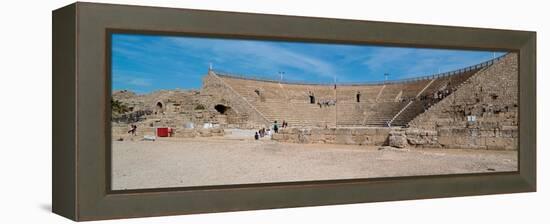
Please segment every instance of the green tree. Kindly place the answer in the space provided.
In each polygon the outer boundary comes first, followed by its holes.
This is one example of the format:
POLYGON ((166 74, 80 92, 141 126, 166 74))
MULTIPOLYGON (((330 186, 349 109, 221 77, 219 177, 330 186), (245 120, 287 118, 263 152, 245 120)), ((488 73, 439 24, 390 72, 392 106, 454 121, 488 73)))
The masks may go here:
POLYGON ((127 105, 126 105, 120 101, 119 100, 115 100, 111 99, 111 105, 112 113, 117 114, 122 114, 126 113, 130 111, 127 105))

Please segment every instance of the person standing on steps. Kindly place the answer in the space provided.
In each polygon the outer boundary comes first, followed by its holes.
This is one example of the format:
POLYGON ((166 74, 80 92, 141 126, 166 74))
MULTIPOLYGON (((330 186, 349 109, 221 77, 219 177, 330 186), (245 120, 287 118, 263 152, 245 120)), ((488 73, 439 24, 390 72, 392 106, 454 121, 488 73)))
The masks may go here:
POLYGON ((276 119, 274 122, 273 129, 275 133, 278 133, 278 128, 279 130, 278 125, 276 119))

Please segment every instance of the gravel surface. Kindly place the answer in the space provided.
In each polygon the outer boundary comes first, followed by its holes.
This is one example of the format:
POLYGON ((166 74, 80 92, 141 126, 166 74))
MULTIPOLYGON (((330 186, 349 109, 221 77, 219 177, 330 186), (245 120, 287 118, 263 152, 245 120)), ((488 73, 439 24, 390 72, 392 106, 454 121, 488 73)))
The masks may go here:
POLYGON ((513 151, 464 150, 460 149, 413 149, 409 151, 397 150, 378 150, 379 147, 373 146, 280 143, 266 139, 256 141, 250 138, 235 138, 238 132, 229 137, 182 139, 160 139, 156 141, 113 141, 113 190, 216 185, 283 182, 341 179, 409 176, 422 175, 517 171, 517 152, 513 151))

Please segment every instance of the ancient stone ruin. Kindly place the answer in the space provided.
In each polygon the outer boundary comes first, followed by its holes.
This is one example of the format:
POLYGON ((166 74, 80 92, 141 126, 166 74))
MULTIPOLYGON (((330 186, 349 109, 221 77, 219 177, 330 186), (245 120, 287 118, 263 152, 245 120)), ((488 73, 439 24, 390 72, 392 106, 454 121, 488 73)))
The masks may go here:
POLYGON ((223 135, 225 128, 255 129, 271 127, 274 122, 288 122, 288 126, 272 137, 274 141, 301 143, 376 145, 389 145, 397 147, 428 147, 517 150, 518 134, 518 59, 516 53, 509 53, 499 58, 454 71, 420 78, 374 83, 341 83, 333 84, 288 82, 280 80, 269 80, 209 70, 203 79, 203 87, 199 90, 163 90, 143 95, 127 91, 117 91, 112 94, 117 110, 112 113, 113 136, 124 135, 130 123, 138 125, 138 129, 151 134, 155 127, 171 127, 179 137, 212 136, 223 135))

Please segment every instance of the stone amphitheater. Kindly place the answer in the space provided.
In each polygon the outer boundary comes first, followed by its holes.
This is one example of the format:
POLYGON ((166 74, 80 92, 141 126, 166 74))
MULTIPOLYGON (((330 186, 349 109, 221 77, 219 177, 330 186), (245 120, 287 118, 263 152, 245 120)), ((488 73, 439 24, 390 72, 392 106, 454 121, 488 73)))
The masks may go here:
POLYGON ((156 127, 171 127, 175 138, 222 136, 230 129, 248 129, 271 128, 275 121, 280 124, 284 121, 289 125, 270 137, 275 142, 312 143, 406 147, 517 150, 518 138, 518 73, 517 54, 509 53, 498 58, 454 71, 411 79, 369 83, 303 83, 255 78, 211 70, 204 76, 202 89, 198 90, 164 90, 142 95, 125 90, 112 92, 113 99, 127 106, 129 111, 112 116, 113 138, 122 138, 127 135, 129 123, 137 125, 140 135, 154 135, 156 127))

